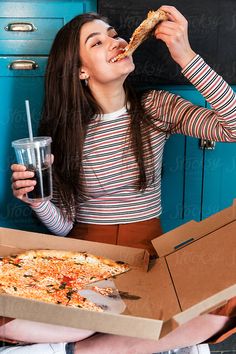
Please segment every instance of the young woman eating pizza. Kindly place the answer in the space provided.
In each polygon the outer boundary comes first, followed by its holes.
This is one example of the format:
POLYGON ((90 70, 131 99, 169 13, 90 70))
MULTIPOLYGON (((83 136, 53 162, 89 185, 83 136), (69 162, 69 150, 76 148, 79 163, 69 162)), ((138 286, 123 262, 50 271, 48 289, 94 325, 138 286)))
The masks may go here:
MULTIPOLYGON (((96 14, 87 14, 79 15, 61 29, 55 38, 49 58, 46 77, 46 88, 44 109, 39 131, 41 135, 51 136, 53 141, 52 150, 54 157, 54 196, 52 201, 36 203, 30 205, 38 217, 53 234, 122 245, 145 248, 155 256, 151 240, 161 234, 161 229, 159 217, 161 213, 161 172, 163 149, 167 138, 172 134, 182 134, 217 141, 236 142, 236 97, 228 84, 193 51, 189 43, 187 29, 187 21, 178 10, 171 6, 161 6, 162 10, 167 12, 168 20, 160 23, 155 30, 156 39, 165 42, 173 59, 180 67, 184 76, 198 89, 213 108, 209 109, 196 106, 180 97, 165 91, 151 90, 141 94, 129 86, 127 77, 135 68, 131 55, 120 61, 113 62, 112 59, 122 52, 127 44, 108 23, 107 20, 96 14)), ((228 321, 227 312, 224 316, 209 315, 212 322, 210 333, 206 325, 190 327, 192 335, 171 337, 168 344, 174 347, 191 345, 205 340, 224 327, 228 321)), ((35 183, 32 172, 26 171, 25 166, 13 164, 12 187, 14 196, 25 202, 25 194, 33 190, 35 183)), ((96 348, 91 349, 97 337, 78 343, 79 352, 83 352, 81 348, 88 342, 89 353, 96 352, 96 348)), ((152 352, 167 350, 168 345, 160 346, 157 342, 149 347, 152 352)), ((12 331, 8 336, 7 329, 13 326, 14 320, 5 325, 5 337, 16 339, 12 331)), ((129 340, 134 343, 134 339, 120 339, 121 346, 129 348, 129 340)), ((143 352, 140 346, 135 352, 146 353, 150 352, 143 342, 143 352)), ((112 346, 115 336, 108 336, 108 344, 112 346)), ((29 334, 29 341, 40 341, 40 338, 31 339, 29 334)), ((183 332, 188 333, 188 328, 184 327, 183 332)))

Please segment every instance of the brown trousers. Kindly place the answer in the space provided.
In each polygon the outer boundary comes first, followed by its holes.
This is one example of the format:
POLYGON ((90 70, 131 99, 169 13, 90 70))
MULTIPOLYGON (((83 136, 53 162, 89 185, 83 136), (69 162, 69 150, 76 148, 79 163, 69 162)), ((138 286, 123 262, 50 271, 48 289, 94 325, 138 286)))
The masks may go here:
POLYGON ((162 231, 160 221, 158 218, 154 218, 146 221, 137 222, 126 224, 104 225, 77 223, 68 235, 70 237, 90 241, 100 242, 125 246, 147 249, 151 255, 156 255, 155 249, 152 245, 151 240, 161 235, 162 231))

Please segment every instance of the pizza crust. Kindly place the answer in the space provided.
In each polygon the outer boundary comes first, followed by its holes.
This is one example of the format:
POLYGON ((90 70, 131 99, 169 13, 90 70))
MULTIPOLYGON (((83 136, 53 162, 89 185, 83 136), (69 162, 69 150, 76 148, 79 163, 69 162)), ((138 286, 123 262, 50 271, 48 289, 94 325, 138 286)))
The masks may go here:
POLYGON ((124 272, 129 270, 129 266, 126 264, 120 261, 116 262, 110 259, 104 257, 98 256, 93 255, 86 252, 78 252, 59 250, 49 250, 51 249, 45 250, 30 250, 18 255, 17 256, 18 259, 26 259, 24 258, 32 259, 35 257, 45 257, 45 258, 49 257, 63 259, 75 259, 82 262, 85 262, 93 264, 103 264, 117 269, 117 271, 124 272))
POLYGON ((129 44, 125 47, 124 52, 112 59, 112 62, 118 61, 132 54, 143 41, 146 40, 153 30, 158 23, 164 20, 168 20, 168 16, 167 13, 162 10, 159 9, 155 11, 149 11, 146 19, 136 28, 131 37, 129 44))

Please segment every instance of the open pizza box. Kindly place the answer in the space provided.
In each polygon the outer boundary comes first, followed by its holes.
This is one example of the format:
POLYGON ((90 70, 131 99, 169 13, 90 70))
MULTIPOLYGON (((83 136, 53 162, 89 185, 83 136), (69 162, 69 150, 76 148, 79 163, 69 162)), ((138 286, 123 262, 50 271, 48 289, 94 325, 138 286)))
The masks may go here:
POLYGON ((1 255, 13 254, 28 249, 57 249, 86 251, 96 255, 108 257, 114 260, 119 260, 129 263, 132 269, 113 280, 117 289, 124 295, 120 300, 125 305, 121 313, 117 313, 106 311, 100 313, 27 299, 6 295, 0 295, 0 315, 9 317, 25 319, 102 332, 156 340, 180 325, 195 317, 208 312, 220 306, 229 299, 236 295, 236 200, 234 205, 200 222, 191 221, 153 240, 153 244, 159 256, 158 260, 150 261, 148 253, 144 250, 59 237, 4 228, 0 228, 0 249, 1 255))

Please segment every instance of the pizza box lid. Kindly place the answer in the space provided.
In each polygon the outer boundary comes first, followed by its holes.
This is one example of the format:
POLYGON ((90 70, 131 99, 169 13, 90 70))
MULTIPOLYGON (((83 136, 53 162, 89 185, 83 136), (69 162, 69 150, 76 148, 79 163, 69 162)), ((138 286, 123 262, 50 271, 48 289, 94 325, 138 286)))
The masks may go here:
POLYGON ((168 268, 169 274, 172 280, 181 311, 172 317, 176 325, 180 325, 197 316, 209 312, 222 305, 228 300, 236 295, 236 201, 235 199, 233 205, 199 222, 191 221, 157 238, 152 241, 153 245, 161 259, 165 259, 168 268))
POLYGON ((117 277, 114 281, 116 286, 126 296, 124 300, 126 307, 125 311, 121 314, 106 312, 100 313, 57 305, 5 295, 0 295, 0 315, 4 316, 21 318, 36 321, 120 335, 124 335, 155 340, 171 331, 178 326, 197 316, 209 311, 236 295, 236 240, 234 236, 236 232, 236 202, 234 205, 198 223, 193 221, 186 224, 153 240, 153 244, 160 256, 157 260, 149 262, 149 256, 145 250, 53 236, 10 229, 0 228, 0 251, 2 255, 15 253, 23 250, 44 248, 85 251, 113 259, 125 261, 131 265, 132 270, 117 277))

